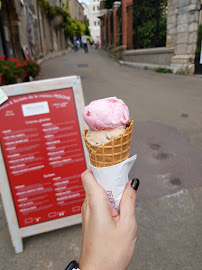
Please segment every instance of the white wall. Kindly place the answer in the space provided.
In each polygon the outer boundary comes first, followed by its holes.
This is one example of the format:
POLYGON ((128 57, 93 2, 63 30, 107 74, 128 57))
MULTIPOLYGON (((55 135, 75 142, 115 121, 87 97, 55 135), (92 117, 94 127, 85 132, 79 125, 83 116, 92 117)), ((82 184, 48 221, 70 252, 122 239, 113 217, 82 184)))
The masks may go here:
POLYGON ((97 17, 101 15, 99 7, 100 7, 100 0, 90 0, 90 1, 89 5, 85 4, 86 3, 81 3, 84 8, 84 15, 86 15, 89 21, 89 26, 91 33, 91 35, 93 38, 100 37, 100 19, 97 17))

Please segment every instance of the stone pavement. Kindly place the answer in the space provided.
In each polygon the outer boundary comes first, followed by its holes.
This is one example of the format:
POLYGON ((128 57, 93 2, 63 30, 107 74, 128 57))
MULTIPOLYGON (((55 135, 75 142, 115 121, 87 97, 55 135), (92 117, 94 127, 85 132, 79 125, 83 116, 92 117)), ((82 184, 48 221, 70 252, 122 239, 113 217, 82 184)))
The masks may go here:
MULTIPOLYGON (((42 63, 42 78, 49 78, 73 75, 77 75, 81 77, 86 104, 95 99, 111 96, 116 96, 124 100, 129 107, 131 116, 135 123, 131 151, 131 155, 137 152, 138 158, 131 172, 129 177, 138 177, 141 182, 139 187, 136 211, 138 226, 138 237, 136 249, 129 270, 200 270, 202 263, 202 164, 202 91, 201 85, 202 81, 200 77, 190 77, 168 74, 159 74, 154 72, 134 69, 125 66, 121 66, 102 50, 90 50, 88 55, 81 51, 76 54, 72 52, 46 61, 42 63)), ((81 239, 81 225, 74 226, 24 239, 24 252, 18 255, 14 254, 2 206, 0 203, 0 260, 2 269, 38 270, 45 269, 55 270, 64 269, 70 260, 79 258, 81 239)))

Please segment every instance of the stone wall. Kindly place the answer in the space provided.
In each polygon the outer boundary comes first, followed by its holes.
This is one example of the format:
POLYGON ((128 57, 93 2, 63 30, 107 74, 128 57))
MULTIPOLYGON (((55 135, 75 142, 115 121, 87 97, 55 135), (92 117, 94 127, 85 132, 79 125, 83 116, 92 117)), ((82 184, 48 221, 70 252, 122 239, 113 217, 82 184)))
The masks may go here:
POLYGON ((172 59, 174 49, 172 48, 160 47, 158 48, 141 49, 133 50, 125 50, 122 54, 122 59, 125 61, 139 63, 147 63, 151 64, 158 65, 170 66, 171 62, 171 57, 172 59))
MULTIPOLYGON (((200 9, 202 2, 202 0, 168 0, 167 11, 167 32, 166 47, 162 48, 157 48, 126 51, 122 53, 123 59, 134 62, 171 65, 175 71, 185 74, 194 74, 195 65, 194 63, 197 43, 198 35, 199 18, 202 14, 200 16, 200 9)), ((130 12, 127 12, 127 8, 132 4, 132 0, 121 0, 122 10, 122 48, 132 48, 133 44, 132 35, 133 31, 132 27, 133 25, 129 17, 130 12)), ((105 22, 107 14, 106 16, 102 16, 102 36, 103 44, 107 47, 111 44, 106 44, 106 27, 105 22)), ((116 39, 116 35, 118 31, 116 23, 114 23, 114 42, 116 39)), ((113 13, 115 13, 115 5, 114 7, 113 13)), ((117 45, 115 41, 114 46, 117 45)))
POLYGON ((30 34, 29 38, 28 27, 26 0, 23 5, 19 0, 13 0, 15 4, 15 10, 17 14, 17 18, 15 22, 11 21, 12 25, 17 23, 18 29, 19 30, 12 33, 16 36, 13 39, 15 45, 17 41, 17 35, 19 38, 19 43, 18 50, 16 50, 16 56, 20 58, 22 57, 22 46, 28 46, 32 48, 32 53, 35 58, 39 58, 40 57, 45 56, 50 52, 65 49, 65 45, 64 30, 59 27, 61 21, 54 24, 54 20, 49 20, 44 10, 37 4, 37 0, 29 0, 29 8, 30 34))
POLYGON ((167 47, 174 47, 174 56, 172 57, 171 64, 174 65, 181 65, 181 72, 183 73, 194 74, 194 63, 195 55, 197 40, 197 35, 199 20, 200 0, 168 0, 167 28, 167 47))
POLYGON ((80 21, 84 21, 85 20, 84 11, 84 10, 81 4, 76 0, 69 0, 69 11, 72 18, 76 18, 80 21))

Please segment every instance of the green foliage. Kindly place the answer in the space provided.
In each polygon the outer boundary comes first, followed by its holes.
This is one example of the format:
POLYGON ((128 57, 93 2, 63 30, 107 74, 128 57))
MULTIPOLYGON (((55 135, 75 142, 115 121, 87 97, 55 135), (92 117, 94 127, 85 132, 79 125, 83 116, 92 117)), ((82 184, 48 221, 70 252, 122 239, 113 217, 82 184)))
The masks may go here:
POLYGON ((87 35, 90 35, 90 31, 88 26, 88 22, 84 22, 84 23, 79 21, 76 18, 74 19, 70 16, 68 0, 66 2, 65 8, 63 9, 57 6, 52 7, 47 1, 43 0, 38 0, 38 4, 44 9, 49 19, 53 19, 55 15, 60 15, 63 17, 63 21, 60 26, 64 29, 64 31, 66 39, 72 39, 74 33, 78 34, 77 35, 77 36, 81 36, 85 31, 87 35))
POLYGON ((45 0, 37 0, 39 5, 44 9, 48 17, 51 19, 56 15, 60 15, 64 18, 68 15, 66 9, 61 8, 57 6, 51 6, 49 2, 45 0))
POLYGON ((87 36, 90 36, 91 35, 89 27, 89 22, 87 21, 85 21, 85 32, 87 36))
POLYGON ((34 60, 34 61, 29 60, 27 61, 23 61, 23 66, 22 66, 27 76, 29 76, 33 78, 34 79, 39 75, 40 71, 40 67, 38 63, 34 60))
POLYGON ((7 84, 11 84, 16 83, 18 78, 22 78, 24 80, 27 76, 31 76, 33 79, 37 76, 38 76, 40 71, 40 67, 36 61, 30 61, 22 60, 24 61, 14 58, 9 58, 6 60, 5 61, 5 56, 1 56, 3 57, 0 57, 0 73, 3 74, 7 82, 7 84))
POLYGON ((113 54, 117 60, 121 60, 121 53, 119 52, 114 52, 113 54))
POLYGON ((134 29, 133 31, 135 48, 150 48, 162 46, 165 46, 166 38, 167 25, 166 16, 166 10, 167 0, 150 0, 152 1, 144 0, 136 0, 133 9, 134 15, 134 29))
POLYGON ((150 19, 152 20, 147 21, 141 26, 138 27, 138 48, 152 48, 158 46, 158 44, 163 44, 165 43, 166 35, 166 18, 161 18, 159 22, 159 30, 158 37, 156 37, 156 23, 157 23, 155 19, 150 19))
POLYGON ((201 52, 201 48, 202 36, 202 24, 200 24, 198 28, 198 37, 197 44, 196 53, 200 53, 201 52))
POLYGON ((90 31, 88 27, 88 23, 87 21, 83 22, 78 21, 78 19, 74 18, 76 19, 71 18, 69 11, 68 0, 66 3, 65 9, 66 15, 64 19, 64 23, 63 21, 62 26, 64 28, 65 36, 68 39, 72 39, 74 33, 76 33, 79 38, 83 33, 87 32, 85 33, 88 35, 90 35, 90 31))
POLYGON ((113 2, 114 4, 115 0, 104 0, 104 8, 107 9, 112 9, 113 5, 113 2))
POLYGON ((85 32, 86 31, 86 27, 85 23, 81 22, 80 23, 80 28, 81 34, 85 32))
POLYGON ((5 78, 9 84, 12 84, 17 82, 17 78, 21 78, 23 74, 23 72, 22 65, 20 60, 14 58, 10 58, 7 60, 5 60, 5 56, 1 57, 0 58, 0 73, 4 75, 5 78))
POLYGON ((160 67, 156 69, 156 72, 161 73, 172 73, 172 71, 171 70, 164 67, 160 68, 160 67))

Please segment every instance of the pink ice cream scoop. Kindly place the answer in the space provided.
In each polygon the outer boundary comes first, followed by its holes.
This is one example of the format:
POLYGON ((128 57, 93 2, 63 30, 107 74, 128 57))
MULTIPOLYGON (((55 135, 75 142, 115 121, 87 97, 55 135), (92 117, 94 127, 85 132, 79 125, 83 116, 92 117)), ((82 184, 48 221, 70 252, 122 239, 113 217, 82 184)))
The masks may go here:
POLYGON ((125 128, 126 126, 129 122, 129 112, 128 108, 122 100, 115 97, 111 97, 109 98, 101 99, 93 101, 89 105, 85 107, 83 113, 83 117, 88 126, 93 130, 105 130, 119 128, 125 128))

